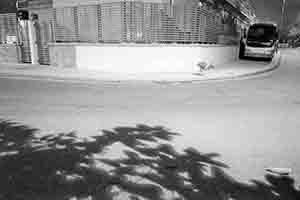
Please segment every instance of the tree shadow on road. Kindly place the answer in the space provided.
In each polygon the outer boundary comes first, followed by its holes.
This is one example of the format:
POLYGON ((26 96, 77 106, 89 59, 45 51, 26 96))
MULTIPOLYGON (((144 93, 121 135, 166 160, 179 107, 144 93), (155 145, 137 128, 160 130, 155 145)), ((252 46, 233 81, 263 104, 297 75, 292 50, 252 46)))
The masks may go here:
POLYGON ((295 188, 293 179, 286 177, 277 177, 270 175, 266 175, 266 182, 252 181, 252 184, 241 183, 226 174, 227 165, 216 160, 220 155, 216 153, 201 153, 196 149, 188 148, 181 152, 176 151, 172 144, 172 138, 179 135, 163 127, 155 127, 144 125, 138 125, 134 127, 118 127, 111 130, 103 130, 102 134, 89 138, 80 138, 75 132, 41 136, 37 132, 38 130, 12 122, 0 120, 0 200, 41 200, 69 200, 81 199, 98 200, 127 199, 135 200, 142 199, 161 200, 159 199, 194 200, 256 199, 273 200, 285 199, 294 200, 299 199, 299 190, 295 188), (119 150, 121 155, 117 157, 111 156, 109 151, 119 150))

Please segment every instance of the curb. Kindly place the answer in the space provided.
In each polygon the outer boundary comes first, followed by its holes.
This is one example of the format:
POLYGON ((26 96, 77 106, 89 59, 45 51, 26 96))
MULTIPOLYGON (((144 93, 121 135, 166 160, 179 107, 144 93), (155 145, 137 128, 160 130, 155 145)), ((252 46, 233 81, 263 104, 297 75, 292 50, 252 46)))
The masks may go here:
POLYGON ((164 84, 181 83, 202 83, 211 82, 224 81, 237 80, 249 78, 253 78, 259 75, 274 71, 275 70, 280 66, 281 60, 281 55, 279 52, 278 55, 272 61, 268 66, 261 70, 259 70, 252 72, 247 73, 238 75, 234 75, 230 77, 209 78, 202 80, 197 79, 178 81, 152 81, 152 82, 160 84, 164 84))
MULTIPOLYGON (((276 69, 280 66, 281 60, 281 55, 279 52, 274 59, 267 66, 260 70, 255 70, 257 71, 242 74, 223 77, 212 78, 202 79, 176 80, 172 81, 166 80, 138 80, 140 79, 134 80, 117 80, 119 79, 113 80, 107 80, 103 79, 78 77, 79 78, 69 77, 59 77, 43 75, 24 75, 20 74, 2 73, 0 71, 0 78, 10 78, 21 79, 40 80, 58 82, 82 83, 93 83, 97 82, 112 83, 110 84, 116 83, 121 84, 119 83, 125 82, 129 83, 130 82, 140 82, 162 84, 173 84, 180 83, 178 84, 191 83, 199 83, 212 82, 223 81, 236 80, 255 77, 261 74, 267 73, 272 71, 276 69)), ((16 63, 17 64, 9 63, 0 63, 4 65, 12 65, 21 67, 25 67, 30 64, 16 63)))

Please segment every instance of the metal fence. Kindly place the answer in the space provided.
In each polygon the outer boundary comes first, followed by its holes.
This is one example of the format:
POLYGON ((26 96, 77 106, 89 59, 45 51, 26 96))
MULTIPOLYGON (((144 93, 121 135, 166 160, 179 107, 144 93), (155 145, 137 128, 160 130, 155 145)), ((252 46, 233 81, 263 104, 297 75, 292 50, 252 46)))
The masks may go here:
POLYGON ((17 29, 16 14, 14 13, 7 13, 5 14, 0 14, 0 44, 5 44, 10 42, 9 39, 10 36, 12 36, 16 38, 17 34, 17 29))
POLYGON ((93 5, 62 8, 57 8, 53 9, 52 16, 53 21, 48 23, 53 23, 53 37, 55 42, 103 42, 107 43, 111 42, 118 43, 128 42, 141 43, 164 43, 175 42, 198 43, 218 43, 217 36, 222 33, 224 25, 222 21, 222 17, 220 13, 208 6, 184 8, 182 12, 176 12, 177 8, 170 8, 169 4, 157 3, 129 2, 124 1, 122 2, 103 3, 98 5, 93 5))

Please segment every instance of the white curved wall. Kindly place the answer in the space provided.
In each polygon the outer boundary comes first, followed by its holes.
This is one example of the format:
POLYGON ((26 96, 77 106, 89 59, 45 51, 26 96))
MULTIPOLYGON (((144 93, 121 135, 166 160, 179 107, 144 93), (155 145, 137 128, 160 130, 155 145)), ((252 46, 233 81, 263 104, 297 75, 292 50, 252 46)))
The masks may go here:
POLYGON ((89 69, 110 72, 123 72, 128 73, 151 72, 197 72, 197 63, 204 61, 217 65, 233 61, 236 57, 237 48, 232 46, 228 47, 214 46, 189 46, 175 45, 171 46, 161 45, 146 45, 148 46, 140 45, 124 46, 116 45, 104 45, 100 46, 76 46, 76 59, 77 67, 81 69, 89 69))
POLYGON ((94 70, 109 72, 133 73, 148 72, 198 72, 197 63, 205 61, 217 66, 221 64, 231 62, 237 59, 237 52, 238 48, 234 46, 206 45, 165 45, 155 44, 151 45, 141 44, 93 44, 71 43, 54 43, 49 45, 50 49, 50 61, 53 66, 94 70))

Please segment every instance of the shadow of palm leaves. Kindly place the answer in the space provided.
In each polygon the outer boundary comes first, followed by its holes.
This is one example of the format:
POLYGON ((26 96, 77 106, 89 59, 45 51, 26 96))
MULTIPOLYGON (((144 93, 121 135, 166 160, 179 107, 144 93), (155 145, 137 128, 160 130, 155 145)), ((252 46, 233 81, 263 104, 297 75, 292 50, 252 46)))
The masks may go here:
POLYGON ((116 199, 151 199, 156 200, 163 199, 190 200, 203 199, 207 200, 240 199, 299 199, 299 190, 295 189, 293 179, 286 179, 270 176, 266 177, 268 184, 256 180, 251 184, 243 184, 228 176, 224 170, 229 166, 215 159, 220 155, 216 153, 204 154, 192 148, 188 148, 181 152, 176 151, 170 143, 173 137, 179 134, 170 131, 163 127, 153 127, 145 125, 138 125, 134 127, 118 127, 112 130, 103 130, 102 135, 98 135, 91 138, 80 138, 75 132, 41 136, 37 134, 37 130, 8 121, 0 121, 0 200, 47 199, 69 199, 109 200, 116 199), (115 158, 109 156, 108 152, 119 147, 123 156, 115 158))

